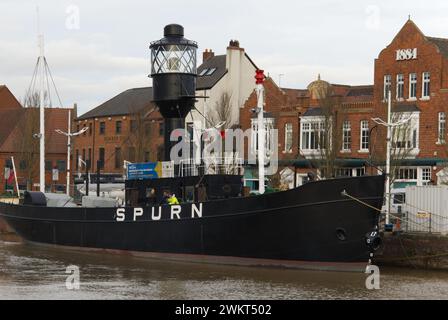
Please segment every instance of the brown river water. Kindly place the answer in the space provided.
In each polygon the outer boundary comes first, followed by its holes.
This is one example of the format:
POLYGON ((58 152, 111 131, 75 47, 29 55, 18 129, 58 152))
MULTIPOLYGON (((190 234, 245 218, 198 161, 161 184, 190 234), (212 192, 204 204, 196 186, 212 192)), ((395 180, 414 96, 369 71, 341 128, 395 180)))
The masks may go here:
POLYGON ((26 244, 0 241, 0 299, 176 299, 240 299, 244 300, 277 299, 448 299, 448 272, 424 271, 401 269, 380 268, 380 290, 368 290, 365 285, 367 274, 359 273, 331 272, 224 266, 207 264, 182 263, 138 258, 120 255, 68 251, 58 248, 48 248, 26 244), (67 267, 72 265, 77 266, 79 271, 79 289, 69 290, 66 285, 67 267))

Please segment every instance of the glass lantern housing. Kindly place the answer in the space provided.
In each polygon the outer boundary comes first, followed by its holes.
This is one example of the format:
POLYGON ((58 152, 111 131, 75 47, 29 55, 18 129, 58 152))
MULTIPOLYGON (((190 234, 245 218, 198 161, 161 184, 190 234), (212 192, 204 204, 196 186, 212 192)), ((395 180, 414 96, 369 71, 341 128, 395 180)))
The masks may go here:
POLYGON ((196 58, 197 54, 197 45, 195 42, 184 39, 182 39, 181 43, 173 44, 175 43, 168 43, 167 38, 154 42, 151 46, 151 65, 152 67, 151 72, 152 76, 159 74, 172 73, 197 74, 196 58))

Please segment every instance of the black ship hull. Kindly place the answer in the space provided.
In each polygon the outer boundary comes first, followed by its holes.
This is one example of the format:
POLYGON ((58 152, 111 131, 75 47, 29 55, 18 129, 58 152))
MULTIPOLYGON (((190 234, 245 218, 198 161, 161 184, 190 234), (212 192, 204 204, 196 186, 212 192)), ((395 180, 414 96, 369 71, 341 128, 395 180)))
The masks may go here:
POLYGON ((333 269, 357 269, 368 262, 370 250, 366 243, 366 234, 374 230, 378 223, 379 213, 370 207, 343 195, 343 191, 373 207, 380 209, 383 202, 384 176, 367 176, 311 182, 293 190, 250 197, 235 198, 172 206, 162 206, 138 208, 67 208, 43 207, 0 203, 0 214, 20 236, 29 242, 67 247, 124 252, 153 257, 166 257, 174 259, 237 264, 333 269))

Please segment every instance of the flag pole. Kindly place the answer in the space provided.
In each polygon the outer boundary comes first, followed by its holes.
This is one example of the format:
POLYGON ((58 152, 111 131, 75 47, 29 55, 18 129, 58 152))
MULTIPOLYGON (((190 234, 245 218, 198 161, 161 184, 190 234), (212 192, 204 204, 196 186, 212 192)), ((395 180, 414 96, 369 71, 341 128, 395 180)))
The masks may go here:
POLYGON ((11 156, 12 163, 14 175, 15 182, 18 196, 20 199, 20 192, 17 178, 16 169, 15 165, 14 158, 15 157, 11 156))

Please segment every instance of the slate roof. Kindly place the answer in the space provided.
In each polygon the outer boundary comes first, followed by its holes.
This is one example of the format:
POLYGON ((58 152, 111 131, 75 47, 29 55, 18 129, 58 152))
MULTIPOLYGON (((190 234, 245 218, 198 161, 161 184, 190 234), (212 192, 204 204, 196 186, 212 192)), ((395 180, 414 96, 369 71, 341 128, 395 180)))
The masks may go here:
POLYGON ((446 58, 448 58, 448 39, 443 38, 427 37, 426 37, 427 39, 438 47, 442 55, 446 58))
POLYGON ((362 86, 351 86, 348 93, 347 94, 348 97, 369 96, 373 96, 374 88, 374 86, 372 85, 366 85, 362 86))
POLYGON ((197 74, 198 74, 197 81, 197 90, 202 90, 211 89, 228 71, 226 68, 226 55, 217 55, 205 61, 202 65, 198 67, 197 74), (216 70, 210 75, 199 76, 203 70, 207 69, 211 69, 216 67, 216 70))
POLYGON ((121 93, 100 105, 77 118, 77 120, 81 120, 98 117, 102 117, 122 115, 128 115, 139 111, 152 104, 153 92, 152 87, 145 87, 141 88, 136 88, 127 90, 121 93))
POLYGON ((311 107, 307 109, 307 111, 301 116, 305 117, 318 116, 322 116, 323 114, 322 108, 318 107, 311 107))

